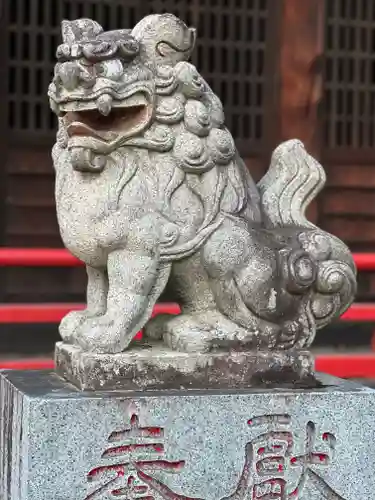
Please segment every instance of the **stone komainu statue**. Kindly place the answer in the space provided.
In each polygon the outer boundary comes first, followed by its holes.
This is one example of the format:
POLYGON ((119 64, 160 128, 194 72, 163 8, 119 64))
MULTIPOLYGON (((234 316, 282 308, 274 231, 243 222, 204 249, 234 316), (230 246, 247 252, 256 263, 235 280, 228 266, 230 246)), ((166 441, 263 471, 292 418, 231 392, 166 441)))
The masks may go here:
POLYGON ((204 352, 217 349, 245 349, 268 350, 302 349, 310 345, 317 330, 342 314, 352 301, 356 290, 355 268, 349 251, 341 241, 317 228, 304 217, 305 209, 324 184, 325 176, 321 165, 310 156, 298 140, 282 143, 274 152, 269 170, 259 184, 255 185, 225 125, 222 103, 188 60, 195 45, 195 32, 171 14, 147 16, 131 30, 105 31, 95 21, 84 19, 62 23, 63 44, 58 47, 54 77, 49 89, 50 105, 59 118, 59 128, 53 154, 56 177, 56 199, 58 219, 64 244, 73 254, 86 263, 88 277, 87 310, 67 314, 59 327, 64 341, 98 353, 115 353, 125 350, 138 330, 144 327, 145 335, 154 341, 161 340, 173 350, 204 352), (168 282, 172 286, 183 313, 178 316, 162 315, 150 320, 153 308, 168 282))

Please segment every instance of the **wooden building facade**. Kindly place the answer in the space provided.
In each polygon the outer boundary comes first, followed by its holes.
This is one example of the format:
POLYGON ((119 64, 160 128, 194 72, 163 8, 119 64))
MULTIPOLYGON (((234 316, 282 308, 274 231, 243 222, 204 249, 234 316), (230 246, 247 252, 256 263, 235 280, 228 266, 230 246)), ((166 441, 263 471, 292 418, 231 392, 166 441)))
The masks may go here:
MULTIPOLYGON (((92 16, 107 29, 133 26, 144 14, 171 11, 198 29, 198 42, 193 61, 224 103, 228 125, 255 179, 259 179, 266 169, 271 150, 282 140, 296 137, 304 141, 308 149, 322 161, 327 173, 327 187, 310 213, 320 226, 345 240, 353 251, 375 251, 375 2, 370 0, 43 0, 3 0, 0 33, 0 93, 2 105, 0 124, 1 191, 0 245, 11 247, 61 247, 54 207, 54 177, 50 155, 55 133, 56 121, 49 109, 46 93, 53 69, 56 45, 60 42, 60 20, 92 16)), ((84 273, 81 269, 9 269, 1 271, 1 301, 31 301, 82 300, 84 273)), ((375 277, 368 274, 361 283, 362 297, 375 291, 375 277)))

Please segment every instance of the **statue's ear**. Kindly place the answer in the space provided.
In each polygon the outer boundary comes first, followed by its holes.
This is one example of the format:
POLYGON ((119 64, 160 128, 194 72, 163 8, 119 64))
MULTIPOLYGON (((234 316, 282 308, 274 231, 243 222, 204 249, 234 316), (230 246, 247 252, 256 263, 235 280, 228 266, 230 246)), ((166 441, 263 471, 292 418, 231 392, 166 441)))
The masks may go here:
POLYGON ((95 21, 90 19, 86 19, 85 18, 72 21, 63 20, 61 24, 62 35, 63 43, 71 45, 80 41, 90 39, 95 39, 99 34, 103 32, 103 27, 95 21))
POLYGON ((196 39, 196 31, 192 28, 188 28, 182 20, 171 14, 163 14, 159 15, 155 14, 146 17, 135 26, 131 33, 134 38, 139 41, 141 49, 141 57, 147 60, 151 60, 157 64, 175 65, 179 62, 188 60, 194 48, 196 39))

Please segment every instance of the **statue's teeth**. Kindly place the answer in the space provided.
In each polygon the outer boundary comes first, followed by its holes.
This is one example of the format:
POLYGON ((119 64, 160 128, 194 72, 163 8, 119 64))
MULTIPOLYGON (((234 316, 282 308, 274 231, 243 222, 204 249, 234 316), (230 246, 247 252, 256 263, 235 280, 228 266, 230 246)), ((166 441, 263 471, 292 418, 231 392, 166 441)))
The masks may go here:
POLYGON ((101 114, 105 116, 108 116, 111 111, 112 103, 112 98, 109 94, 104 94, 99 97, 96 102, 97 106, 98 109, 101 114))

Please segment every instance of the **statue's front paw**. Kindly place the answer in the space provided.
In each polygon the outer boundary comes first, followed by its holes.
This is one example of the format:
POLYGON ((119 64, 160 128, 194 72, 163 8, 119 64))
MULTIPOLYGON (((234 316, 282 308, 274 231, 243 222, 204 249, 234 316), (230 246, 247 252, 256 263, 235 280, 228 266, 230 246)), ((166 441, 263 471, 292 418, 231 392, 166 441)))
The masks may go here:
POLYGON ((76 343, 85 351, 103 354, 114 354, 124 351, 132 339, 127 338, 126 333, 126 329, 121 322, 106 315, 103 316, 89 319, 80 325, 76 339, 76 343))
POLYGON ((60 323, 59 328, 59 333, 64 342, 69 343, 76 343, 77 333, 78 329, 86 320, 89 316, 87 310, 81 311, 73 311, 69 313, 64 317, 60 323))

